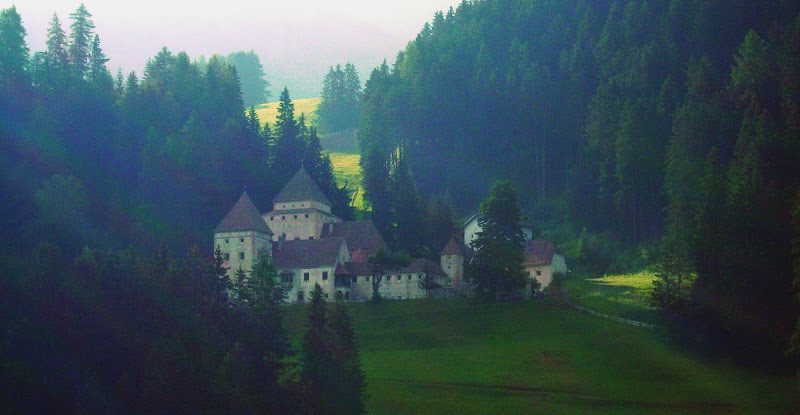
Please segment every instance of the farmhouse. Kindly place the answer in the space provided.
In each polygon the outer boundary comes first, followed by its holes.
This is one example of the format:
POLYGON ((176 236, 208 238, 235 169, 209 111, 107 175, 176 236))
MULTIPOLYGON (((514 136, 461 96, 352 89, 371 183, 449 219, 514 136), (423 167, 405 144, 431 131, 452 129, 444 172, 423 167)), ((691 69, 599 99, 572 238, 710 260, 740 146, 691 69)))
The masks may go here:
MULTIPOLYGON (((550 240, 533 240, 533 225, 526 221, 521 221, 520 225, 525 241, 524 250, 525 260, 523 264, 528 277, 537 280, 540 284, 540 289, 544 289, 551 283, 554 274, 566 274, 567 268, 564 256, 550 240)), ((481 229, 479 222, 480 214, 475 214, 462 225, 464 237, 464 246, 469 251, 471 244, 476 238, 481 229)), ((529 283, 525 290, 525 295, 530 296, 532 287, 529 283)))
POLYGON ((558 273, 563 274, 567 274, 567 268, 564 256, 550 240, 527 240, 524 248, 525 258, 524 266, 528 277, 537 279, 540 284, 542 289, 546 288, 552 281, 553 275, 558 273))
POLYGON ((379 285, 378 291, 384 298, 405 299, 424 298, 427 294, 419 282, 431 277, 444 286, 452 286, 462 282, 464 255, 449 243, 442 252, 440 264, 419 258, 400 270, 390 270, 376 278, 373 265, 367 259, 380 249, 386 249, 387 245, 371 220, 345 222, 331 213, 331 203, 302 166, 273 200, 273 209, 261 215, 247 194, 243 193, 214 231, 214 246, 220 250, 230 276, 240 269, 249 273, 261 255, 269 255, 277 268, 289 302, 304 302, 315 284, 319 284, 330 299, 341 301, 362 301, 372 297, 374 283, 379 285))

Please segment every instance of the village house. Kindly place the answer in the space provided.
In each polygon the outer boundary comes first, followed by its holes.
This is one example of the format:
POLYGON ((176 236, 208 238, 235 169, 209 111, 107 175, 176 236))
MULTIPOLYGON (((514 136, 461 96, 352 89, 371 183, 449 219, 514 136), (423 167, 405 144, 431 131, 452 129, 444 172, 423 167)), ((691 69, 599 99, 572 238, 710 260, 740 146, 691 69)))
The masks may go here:
MULTIPOLYGON (((240 269, 248 274, 261 255, 269 255, 278 271, 289 302, 304 302, 315 284, 319 284, 328 298, 340 301, 362 301, 373 297, 374 266, 367 259, 381 249, 387 249, 387 245, 371 220, 345 222, 331 213, 331 203, 302 166, 273 200, 273 209, 262 216, 245 191, 214 231, 214 247, 219 249, 231 276, 240 269)), ((421 286, 420 281, 429 276, 447 288, 463 282, 463 252, 450 245, 457 244, 454 240, 443 249, 440 263, 417 258, 406 267, 396 270, 389 270, 380 277, 379 293, 383 298, 400 299, 424 298, 429 294, 421 286)))
MULTIPOLYGON (((555 274, 566 274, 568 270, 564 256, 550 240, 533 240, 533 225, 526 221, 520 221, 520 226, 524 239, 524 260, 523 265, 529 281, 524 290, 524 297, 529 298, 532 293, 532 280, 536 279, 540 285, 539 289, 543 290, 549 286, 555 274)), ((462 226, 464 237, 464 246, 467 252, 471 252, 471 244, 476 238, 481 229, 479 222, 480 214, 475 214, 466 221, 462 226)))

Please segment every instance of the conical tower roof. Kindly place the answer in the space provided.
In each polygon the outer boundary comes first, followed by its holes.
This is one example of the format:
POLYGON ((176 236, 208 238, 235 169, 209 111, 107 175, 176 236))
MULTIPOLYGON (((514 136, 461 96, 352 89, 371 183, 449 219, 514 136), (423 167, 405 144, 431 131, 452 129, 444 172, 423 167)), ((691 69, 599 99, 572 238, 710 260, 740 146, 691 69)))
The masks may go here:
POLYGON ((302 201, 309 200, 318 201, 331 206, 331 203, 311 177, 302 165, 299 170, 273 200, 273 203, 281 203, 302 201))
POLYGON ((443 249, 440 254, 441 256, 450 255, 457 255, 464 256, 463 250, 460 244, 452 237, 443 249))
POLYGON ((236 203, 215 229, 215 232, 248 231, 256 231, 273 234, 267 224, 263 219, 257 209, 245 191, 236 203))

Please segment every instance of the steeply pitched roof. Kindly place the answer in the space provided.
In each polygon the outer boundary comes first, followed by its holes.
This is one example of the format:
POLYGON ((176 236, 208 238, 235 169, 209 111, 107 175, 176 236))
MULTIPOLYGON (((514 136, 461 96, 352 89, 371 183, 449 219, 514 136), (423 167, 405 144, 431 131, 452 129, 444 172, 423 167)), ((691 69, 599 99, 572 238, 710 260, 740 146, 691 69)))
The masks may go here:
POLYGON ((330 206, 331 203, 305 169, 302 165, 297 173, 293 176, 285 186, 273 200, 273 203, 283 203, 310 200, 322 202, 330 206))
POLYGON ((341 246, 346 243, 344 239, 340 238, 330 238, 328 239, 294 240, 288 240, 276 244, 273 250, 273 260, 277 268, 281 269, 304 268, 316 268, 336 265, 341 246))
POLYGON ((527 266, 544 265, 548 265, 552 263, 553 255, 559 253, 559 251, 551 241, 547 240, 531 240, 526 243, 524 248, 525 260, 523 265, 527 266))
POLYGON ((332 224, 324 224, 321 234, 321 238, 344 238, 350 250, 362 250, 370 255, 375 253, 379 248, 388 249, 388 247, 381 235, 371 220, 362 220, 364 221, 343 222, 332 224))
POLYGON ((250 231, 257 231, 272 234, 272 232, 265 221, 262 218, 249 196, 244 192, 236 203, 230 210, 224 218, 215 229, 215 232, 250 231))
POLYGON ((451 238, 450 240, 443 249, 440 253, 441 256, 450 255, 457 255, 464 256, 463 248, 461 244, 457 243, 455 239, 451 238))

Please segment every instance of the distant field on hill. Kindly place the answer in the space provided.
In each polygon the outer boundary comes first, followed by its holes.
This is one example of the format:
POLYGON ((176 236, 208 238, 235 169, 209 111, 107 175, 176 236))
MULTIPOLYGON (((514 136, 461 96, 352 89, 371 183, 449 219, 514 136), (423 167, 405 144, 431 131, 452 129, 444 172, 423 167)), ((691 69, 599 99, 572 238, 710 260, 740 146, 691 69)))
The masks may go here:
POLYGON ((361 167, 359 166, 360 154, 334 153, 328 153, 334 168, 334 174, 339 184, 341 185, 346 183, 351 190, 355 190, 354 199, 354 205, 359 209, 364 209, 364 205, 361 167))
MULTIPOLYGON (((768 376, 724 362, 704 360, 675 349, 655 331, 624 325, 576 311, 550 300, 477 305, 465 300, 407 300, 348 305, 360 346, 363 366, 367 376, 367 409, 370 414, 530 414, 685 414, 696 413, 751 414, 796 413, 800 399, 792 376, 768 376)), ((302 333, 305 310, 300 306, 290 306, 287 315, 287 327, 295 340, 302 333)))
MULTIPOLYGON (((310 98, 306 99, 291 100, 293 101, 295 113, 295 118, 299 117, 301 113, 305 114, 307 124, 315 124, 316 120, 316 110, 322 98, 310 98)), ((277 116, 277 111, 279 102, 277 101, 256 106, 255 109, 261 123, 267 123, 274 124, 277 116)))

